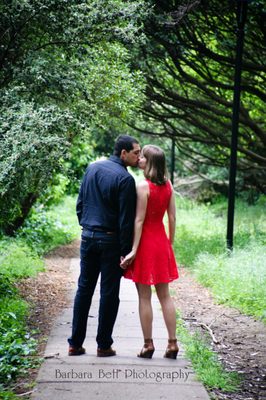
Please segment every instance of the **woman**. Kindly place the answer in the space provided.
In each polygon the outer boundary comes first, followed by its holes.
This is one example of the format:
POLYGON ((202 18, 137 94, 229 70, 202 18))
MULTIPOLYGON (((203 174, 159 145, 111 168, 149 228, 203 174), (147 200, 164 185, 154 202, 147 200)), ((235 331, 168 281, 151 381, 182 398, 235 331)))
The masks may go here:
POLYGON ((139 308, 140 318, 144 339, 144 345, 138 357, 151 358, 155 350, 152 337, 152 323, 153 315, 151 301, 151 285, 155 286, 156 292, 161 305, 164 319, 168 333, 168 344, 164 357, 175 359, 179 350, 176 338, 176 314, 174 304, 169 292, 168 283, 178 278, 178 271, 172 247, 175 233, 175 197, 171 183, 167 178, 166 162, 164 152, 158 146, 146 145, 142 150, 139 161, 139 166, 144 172, 145 180, 140 182, 137 186, 137 206, 134 230, 134 240, 132 250, 121 262, 121 266, 125 271, 124 277, 133 280, 136 284, 139 297, 139 308), (164 212, 167 211, 168 216, 169 238, 167 237, 163 223, 164 212))

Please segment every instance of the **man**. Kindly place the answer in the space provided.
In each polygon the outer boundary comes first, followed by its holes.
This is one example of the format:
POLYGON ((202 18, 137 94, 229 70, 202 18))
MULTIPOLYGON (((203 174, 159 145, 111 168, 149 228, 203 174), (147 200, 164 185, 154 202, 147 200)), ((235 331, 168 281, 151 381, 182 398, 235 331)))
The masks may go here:
POLYGON ((86 336, 87 321, 92 299, 99 274, 101 274, 98 328, 96 340, 98 345, 97 352, 98 357, 114 356, 116 353, 111 346, 113 342, 112 335, 113 328, 117 315, 119 304, 119 296, 120 282, 122 274, 120 266, 120 258, 125 256, 131 249, 132 244, 136 202, 136 191, 134 178, 127 172, 127 166, 137 167, 140 153, 140 146, 135 138, 125 135, 120 135, 116 141, 114 148, 114 154, 107 160, 92 163, 87 169, 81 185, 77 203, 77 216, 82 227, 80 273, 77 292, 75 298, 73 315, 72 336, 68 339, 69 345, 69 355, 83 355, 86 351, 82 346, 86 336))

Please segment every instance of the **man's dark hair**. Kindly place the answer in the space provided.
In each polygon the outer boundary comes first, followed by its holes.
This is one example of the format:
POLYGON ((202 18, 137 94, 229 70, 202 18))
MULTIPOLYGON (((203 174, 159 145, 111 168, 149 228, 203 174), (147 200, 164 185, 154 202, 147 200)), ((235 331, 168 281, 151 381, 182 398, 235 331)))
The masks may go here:
POLYGON ((119 157, 121 155, 121 151, 124 149, 128 152, 133 149, 133 145, 134 143, 138 144, 138 142, 135 138, 128 135, 120 135, 116 140, 114 147, 114 152, 113 154, 119 157))

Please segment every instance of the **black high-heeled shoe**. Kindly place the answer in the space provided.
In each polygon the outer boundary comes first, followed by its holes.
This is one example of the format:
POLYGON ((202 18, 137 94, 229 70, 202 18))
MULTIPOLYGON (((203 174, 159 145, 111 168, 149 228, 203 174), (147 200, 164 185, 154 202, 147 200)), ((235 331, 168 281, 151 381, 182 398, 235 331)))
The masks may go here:
POLYGON ((179 348, 177 344, 177 339, 169 339, 168 341, 168 345, 166 351, 164 355, 165 358, 176 359, 177 355, 179 351, 179 348))
POLYGON ((144 345, 141 351, 137 356, 141 358, 144 358, 151 359, 155 350, 153 343, 153 339, 145 339, 144 341, 144 345))

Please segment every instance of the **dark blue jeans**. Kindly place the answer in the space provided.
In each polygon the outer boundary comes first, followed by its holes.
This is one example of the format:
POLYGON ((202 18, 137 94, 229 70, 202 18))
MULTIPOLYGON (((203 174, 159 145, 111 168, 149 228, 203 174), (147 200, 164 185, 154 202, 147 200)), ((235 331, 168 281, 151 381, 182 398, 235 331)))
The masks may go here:
POLYGON ((96 340, 99 348, 103 349, 107 349, 113 344, 112 333, 118 310, 119 304, 119 296, 120 282, 123 271, 119 266, 120 260, 120 252, 119 243, 116 234, 109 234, 102 232, 94 232, 86 230, 82 233, 80 252, 81 259, 80 264, 80 274, 78 282, 78 287, 74 302, 73 320, 72 327, 72 335, 68 340, 69 344, 78 347, 82 345, 85 339, 86 335, 88 315, 99 274, 101 274, 100 291, 100 299, 98 319, 98 328, 96 340))

